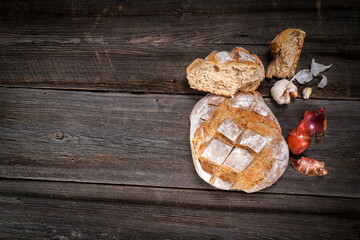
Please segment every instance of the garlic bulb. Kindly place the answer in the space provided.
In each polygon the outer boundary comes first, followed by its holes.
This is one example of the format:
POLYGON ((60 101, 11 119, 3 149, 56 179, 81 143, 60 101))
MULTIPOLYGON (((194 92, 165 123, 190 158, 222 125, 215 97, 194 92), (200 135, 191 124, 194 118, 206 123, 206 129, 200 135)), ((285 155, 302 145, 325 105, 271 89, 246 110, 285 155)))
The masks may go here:
POLYGON ((271 89, 271 94, 273 98, 279 105, 291 103, 291 98, 296 98, 298 93, 297 88, 292 82, 293 81, 288 81, 287 79, 283 79, 278 81, 277 81, 271 89))

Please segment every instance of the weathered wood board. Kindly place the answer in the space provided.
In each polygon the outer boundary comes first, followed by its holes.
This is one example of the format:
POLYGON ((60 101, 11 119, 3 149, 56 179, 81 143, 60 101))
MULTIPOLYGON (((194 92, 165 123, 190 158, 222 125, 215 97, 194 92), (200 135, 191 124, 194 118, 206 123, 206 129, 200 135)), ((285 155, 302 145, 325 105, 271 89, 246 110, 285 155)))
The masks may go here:
MULTIPOLYGON (((156 94, 94 93, 70 91, 0 88, 0 150, 0 177, 103 183, 202 189, 214 189, 198 177, 193 166, 189 141, 189 116, 192 109, 201 96, 156 94)), ((360 103, 356 101, 298 100, 286 106, 279 106, 270 99, 264 99, 278 118, 285 137, 290 130, 296 127, 305 111, 325 107, 328 124, 327 136, 320 141, 314 139, 305 155, 326 163, 329 174, 319 178, 309 177, 296 172, 290 165, 282 178, 272 187, 264 191, 275 193, 359 197, 360 193, 356 184, 360 179, 359 151, 355 151, 359 146, 360 130, 359 121, 360 115, 359 111, 360 103)))
MULTIPOLYGON (((355 1, 350 1, 346 4, 336 4, 334 0, 319 7, 314 3, 289 3, 282 1, 277 4, 264 1, 254 4, 250 0, 243 3, 230 3, 221 9, 214 3, 201 2, 197 5, 192 3, 177 4, 168 0, 156 7, 153 2, 143 1, 136 3, 118 1, 98 3, 75 2, 69 1, 62 3, 51 1, 42 9, 44 1, 37 1, 31 5, 20 0, 14 3, 3 3, 0 13, 4 17, 0 24, 0 85, 37 88, 72 89, 115 91, 194 94, 199 93, 189 88, 186 78, 185 68, 196 58, 204 58, 214 50, 230 50, 236 46, 242 46, 258 55, 266 67, 271 59, 268 44, 280 31, 290 27, 296 27, 305 30, 307 35, 297 71, 309 67, 313 58, 321 63, 334 65, 326 73, 330 84, 324 89, 315 88, 321 78, 315 79, 310 85, 315 86, 312 98, 341 99, 359 99, 360 83, 356 79, 360 62, 359 27, 357 23, 359 7, 355 1), (285 11, 292 7, 297 10, 285 11), (253 6, 253 11, 245 11, 253 6)), ((265 80, 259 90, 263 96, 269 96, 269 90, 275 81, 265 80)))
POLYGON ((0 180, 0 221, 1 227, 0 238, 24 239, 35 238, 70 239, 166 239, 170 238, 179 239, 219 239, 259 238, 304 239, 357 239, 359 229, 360 199, 268 194, 248 194, 237 192, 179 189, 166 189, 162 188, 70 183, 59 182, 0 180))

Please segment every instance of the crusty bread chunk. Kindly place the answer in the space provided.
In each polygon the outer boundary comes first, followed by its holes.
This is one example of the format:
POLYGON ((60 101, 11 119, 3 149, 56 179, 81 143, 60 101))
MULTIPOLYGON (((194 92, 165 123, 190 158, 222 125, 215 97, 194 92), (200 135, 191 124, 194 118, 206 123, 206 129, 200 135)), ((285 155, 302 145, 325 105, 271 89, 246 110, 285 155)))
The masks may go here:
POLYGON ((258 56, 254 54, 250 55, 248 51, 240 47, 236 47, 231 52, 223 51, 220 52, 216 51, 212 52, 205 60, 199 58, 192 62, 187 68, 187 78, 191 88, 196 89, 201 91, 205 91, 220 95, 229 96, 234 96, 238 91, 251 92, 255 91, 265 76, 265 71, 262 63, 258 56))
POLYGON ((270 44, 271 55, 274 56, 267 69, 266 73, 266 77, 270 79, 274 76, 278 78, 286 78, 294 76, 297 66, 303 45, 305 37, 305 32, 299 29, 287 29, 282 32, 275 37, 270 44))
POLYGON ((210 94, 200 100, 194 107, 190 116, 190 139, 192 155, 195 168, 199 176, 205 181, 215 187, 226 190, 242 190, 249 193, 258 191, 262 189, 270 186, 278 180, 284 172, 288 163, 289 155, 288 147, 281 133, 281 129, 279 123, 258 92, 252 93, 240 92, 232 98, 210 94))

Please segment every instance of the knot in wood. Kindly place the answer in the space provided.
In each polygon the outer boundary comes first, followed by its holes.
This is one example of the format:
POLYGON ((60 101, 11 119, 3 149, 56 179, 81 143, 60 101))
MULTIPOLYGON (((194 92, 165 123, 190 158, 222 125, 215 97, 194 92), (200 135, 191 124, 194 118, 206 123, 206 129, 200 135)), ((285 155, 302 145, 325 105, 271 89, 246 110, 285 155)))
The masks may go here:
POLYGON ((184 12, 182 9, 177 9, 173 11, 173 15, 179 16, 179 17, 183 16, 184 12))
POLYGON ((65 134, 63 132, 59 131, 57 133, 56 131, 53 135, 53 138, 56 140, 63 140, 65 138, 65 134))

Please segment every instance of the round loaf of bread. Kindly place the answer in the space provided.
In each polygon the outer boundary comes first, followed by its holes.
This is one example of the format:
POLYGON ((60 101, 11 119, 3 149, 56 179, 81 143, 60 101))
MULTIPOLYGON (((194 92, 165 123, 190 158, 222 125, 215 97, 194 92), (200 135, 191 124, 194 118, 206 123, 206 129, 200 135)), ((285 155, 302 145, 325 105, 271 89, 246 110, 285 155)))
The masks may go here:
POLYGON ((242 190, 249 193, 257 191, 270 186, 278 180, 282 175, 287 167, 289 156, 289 152, 288 147, 281 133, 281 129, 279 123, 258 92, 252 93, 248 93, 240 92, 232 98, 210 94, 201 99, 195 106, 192 111, 190 118, 191 123, 190 134, 191 149, 195 168, 199 176, 208 183, 218 188, 226 190, 242 190))

